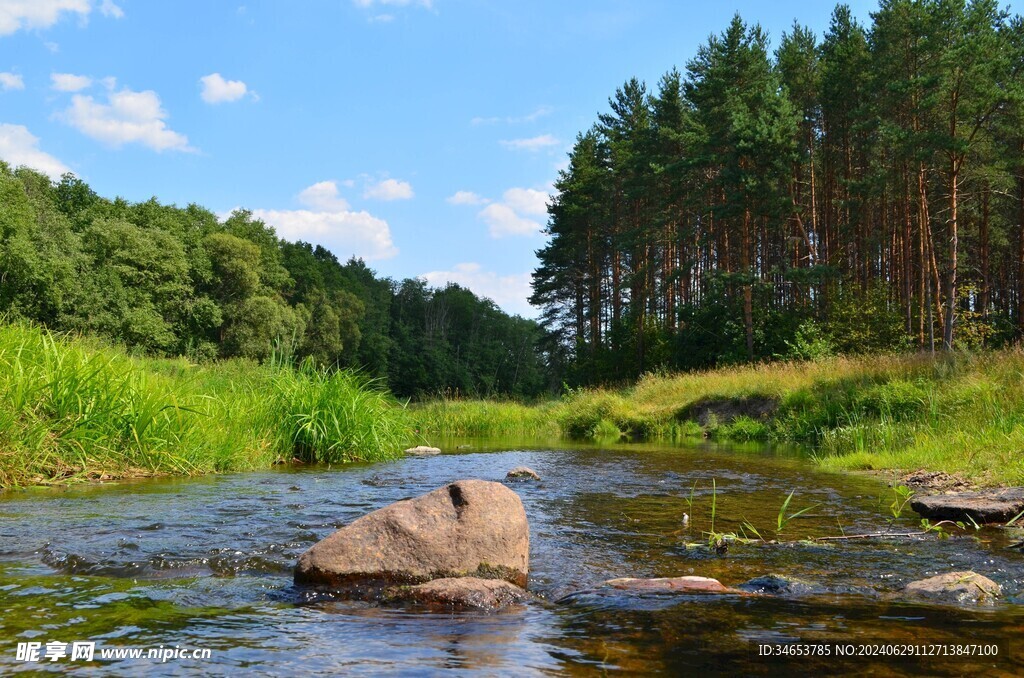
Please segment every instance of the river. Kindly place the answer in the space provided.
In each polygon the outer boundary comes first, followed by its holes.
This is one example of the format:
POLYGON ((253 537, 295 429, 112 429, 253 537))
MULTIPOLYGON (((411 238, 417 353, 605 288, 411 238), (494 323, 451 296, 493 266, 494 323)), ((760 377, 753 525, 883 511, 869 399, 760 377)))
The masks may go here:
POLYGON ((993 527, 945 539, 922 537, 807 543, 802 537, 915 530, 919 520, 908 508, 896 519, 889 508, 895 497, 884 478, 821 473, 798 451, 754 447, 534 444, 450 440, 445 449, 470 446, 455 453, 369 465, 286 468, 266 472, 11 491, 0 496, 0 671, 102 669, 114 675, 256 675, 499 674, 704 673, 747 674, 800 671, 894 674, 1024 674, 1020 640, 1024 625, 1024 555, 1006 546, 1021 536, 993 527), (374 509, 463 478, 501 479, 518 464, 536 469, 543 481, 512 483, 524 502, 531 529, 530 589, 538 600, 500 613, 437 613, 313 597, 292 586, 291 569, 300 553, 338 527, 374 509), (732 586, 773 572, 811 582, 812 594, 793 597, 749 596, 584 595, 564 597, 613 577, 708 576, 732 586), (1005 599, 994 607, 972 609, 906 602, 895 595, 908 581, 969 568, 1001 583, 1005 599), (835 657, 836 643, 868 647, 885 643, 982 644, 998 648, 996 657, 835 657), (744 521, 773 537, 780 506, 795 489, 788 513, 813 505, 813 509, 787 523, 779 544, 733 544, 724 555, 706 547, 713 503, 716 532, 739 532, 744 521), (27 662, 16 657, 17 644, 95 642, 94 664, 79 660, 27 662), (209 649, 209 659, 100 659, 102 647, 209 649), (764 657, 758 648, 796 642, 831 645, 830 656, 764 657))

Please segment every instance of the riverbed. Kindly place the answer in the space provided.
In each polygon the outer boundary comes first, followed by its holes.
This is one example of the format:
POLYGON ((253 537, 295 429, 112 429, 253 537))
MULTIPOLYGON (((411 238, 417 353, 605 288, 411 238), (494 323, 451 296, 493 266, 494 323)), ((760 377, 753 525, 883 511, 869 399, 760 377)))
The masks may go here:
POLYGON ((102 668, 109 674, 273 675, 478 673, 487 675, 710 672, 744 674, 799 670, 829 673, 844 670, 902 675, 1024 672, 1020 640, 1024 625, 1024 555, 1007 547, 1021 536, 999 527, 958 532, 948 540, 929 535, 810 543, 804 538, 918 530, 919 519, 907 508, 896 518, 890 507, 896 497, 884 478, 821 473, 797 450, 734 446, 588 445, 445 441, 446 454, 370 465, 282 468, 267 472, 12 491, 0 497, 0 672, 26 669, 63 671, 102 668), (370 511, 466 477, 503 481, 507 471, 522 464, 535 469, 543 480, 509 483, 524 502, 531 530, 530 589, 537 601, 499 613, 442 613, 314 597, 292 585, 292 567, 301 552, 337 528, 370 511), (732 586, 772 573, 804 580, 811 588, 798 596, 667 595, 570 595, 615 577, 707 576, 732 586), (898 593, 909 581, 956 570, 975 570, 1003 586, 1004 600, 984 609, 909 602, 898 593), (997 648, 997 656, 835 657, 836 644, 867 647, 890 644, 977 645, 997 648), (25 662, 15 656, 18 642, 95 642, 94 663, 76 660, 25 662), (209 649, 209 659, 100 659, 100 647, 209 649), (731 543, 723 554, 707 546, 709 532, 751 535, 747 525, 779 543, 731 543), (764 648, 798 643, 831 647, 829 655, 763 657, 764 648), (779 509, 793 490, 787 515, 813 505, 777 534, 779 509))

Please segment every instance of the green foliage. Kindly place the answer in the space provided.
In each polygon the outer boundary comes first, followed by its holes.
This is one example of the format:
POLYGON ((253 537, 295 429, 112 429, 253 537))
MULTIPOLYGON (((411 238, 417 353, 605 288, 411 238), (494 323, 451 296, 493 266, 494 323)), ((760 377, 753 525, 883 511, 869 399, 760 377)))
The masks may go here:
POLYGON ((306 462, 327 463, 345 463, 355 461, 375 461, 399 456, 410 431, 402 406, 378 384, 348 371, 327 371, 306 360, 298 370, 280 370, 274 378, 275 403, 273 417, 276 422, 280 449, 283 454, 290 454, 306 462))
POLYGON ((449 389, 468 395, 534 397, 549 385, 538 343, 541 334, 535 322, 506 315, 493 303, 455 285, 433 290, 420 281, 380 278, 358 258, 343 264, 322 246, 281 241, 271 227, 241 209, 219 224, 216 215, 194 204, 184 208, 160 204, 156 199, 134 204, 100 197, 70 173, 55 184, 39 172, 0 164, 0 315, 36 322, 52 330, 89 333, 150 356, 183 356, 202 362, 223 358, 244 358, 265 362, 274 354, 311 359, 324 368, 353 368, 385 381, 390 389, 403 397, 422 396, 449 389))
POLYGON ((297 370, 283 365, 262 365, 249 361, 225 361, 212 366, 195 366, 181 359, 131 358, 122 351, 95 342, 61 336, 22 324, 0 324, 0 487, 33 483, 157 474, 189 474, 259 468, 297 456, 306 461, 339 462, 397 457, 412 436, 404 409, 372 383, 347 371, 324 372, 307 363, 297 370))
POLYGON ((784 340, 787 350, 784 357, 799 360, 818 360, 834 356, 836 352, 835 344, 819 323, 813 320, 807 320, 800 324, 791 340, 784 340))

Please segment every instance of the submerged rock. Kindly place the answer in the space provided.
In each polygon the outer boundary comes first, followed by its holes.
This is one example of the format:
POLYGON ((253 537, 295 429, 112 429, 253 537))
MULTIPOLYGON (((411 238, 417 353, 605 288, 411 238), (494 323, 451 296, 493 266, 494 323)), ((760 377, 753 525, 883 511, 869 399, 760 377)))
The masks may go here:
POLYGON ((529 598, 529 594, 523 589, 506 581, 473 577, 435 579, 420 585, 391 589, 386 596, 390 600, 404 600, 428 606, 452 609, 472 609, 492 611, 502 609, 511 605, 524 602, 529 598))
POLYGON ((294 576, 297 584, 324 587, 366 595, 381 587, 393 584, 416 584, 440 578, 473 576, 485 579, 502 579, 522 587, 526 585, 529 554, 529 530, 524 508, 518 495, 501 483, 478 480, 461 480, 413 499, 400 501, 361 517, 317 543, 299 557, 294 576))
POLYGON ((798 596, 822 593, 825 589, 819 585, 783 575, 771 574, 754 578, 736 587, 749 593, 785 596, 798 596))
POLYGON ((926 599, 937 602, 957 604, 991 604, 1001 595, 1001 587, 986 577, 971 571, 962 571, 944 574, 913 582, 905 587, 904 592, 912 597, 926 599))
POLYGON ((631 606, 631 601, 639 602, 660 599, 673 598, 673 594, 683 595, 728 594, 750 595, 745 592, 725 586, 715 579, 697 576, 682 576, 662 578, 618 578, 608 580, 594 587, 570 593, 560 598, 557 603, 591 602, 604 600, 618 601, 631 606))
POLYGON ((971 519, 980 524, 989 523, 1005 523, 1024 511, 1024 486, 984 491, 930 495, 912 498, 911 508, 927 519, 941 520, 964 521, 971 519))
POLYGON ((412 448, 409 448, 404 451, 406 455, 415 456, 427 456, 436 455, 441 453, 441 449, 434 447, 420 445, 412 448))
POLYGON ((527 480, 531 479, 537 481, 541 480, 540 476, 535 471, 528 467, 524 466, 517 466, 509 471, 506 476, 506 480, 527 480))
POLYGON ((619 578, 606 581, 600 586, 619 590, 643 592, 713 593, 738 593, 739 591, 725 586, 715 579, 697 576, 682 576, 666 578, 619 578))

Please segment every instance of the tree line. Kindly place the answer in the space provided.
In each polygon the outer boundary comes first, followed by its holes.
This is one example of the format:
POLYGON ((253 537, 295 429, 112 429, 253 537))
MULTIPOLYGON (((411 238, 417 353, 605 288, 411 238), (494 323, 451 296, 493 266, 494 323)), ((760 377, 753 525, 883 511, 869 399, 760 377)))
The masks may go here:
POLYGON ((26 167, 14 169, 0 161, 0 318, 9 321, 28 320, 56 330, 99 336, 152 356, 185 356, 197 362, 223 358, 312 360, 324 366, 354 368, 383 381, 399 397, 414 397, 445 392, 476 396, 535 396, 550 385, 536 344, 541 332, 536 322, 502 312, 493 302, 455 284, 433 289, 418 279, 395 280, 379 277, 358 258, 342 263, 324 247, 281 240, 269 226, 241 209, 222 222, 212 212, 194 204, 182 208, 152 200, 137 203, 101 198, 85 183, 69 173, 58 182, 26 167))
POLYGON ((661 368, 697 368, 765 358, 908 349, 978 348, 1019 340, 1024 328, 1024 23, 991 0, 882 0, 866 26, 858 22, 846 5, 836 7, 823 37, 795 22, 772 53, 766 32, 736 16, 721 34, 711 36, 684 69, 666 72, 653 91, 634 78, 619 88, 593 126, 577 138, 549 209, 548 242, 540 252, 531 301, 542 308, 548 347, 576 383, 622 380, 661 368))

